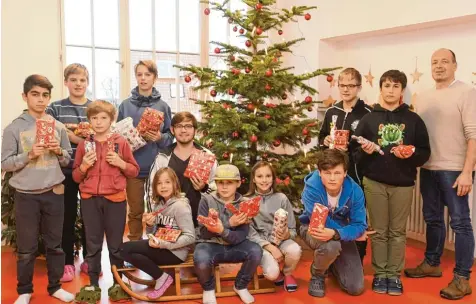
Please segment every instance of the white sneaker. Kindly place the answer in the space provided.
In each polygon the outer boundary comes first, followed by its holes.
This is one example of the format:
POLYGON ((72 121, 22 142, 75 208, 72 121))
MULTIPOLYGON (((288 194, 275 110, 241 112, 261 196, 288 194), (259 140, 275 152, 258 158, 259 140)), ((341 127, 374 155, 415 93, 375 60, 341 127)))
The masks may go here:
POLYGON ((54 297, 64 302, 68 303, 73 301, 74 299, 74 295, 62 289, 58 289, 53 295, 52 293, 52 297, 54 297))
POLYGON ((233 286, 234 291, 238 294, 240 298, 245 304, 250 304, 255 302, 254 297, 249 293, 248 289, 244 288, 246 289, 237 290, 235 286, 233 286))
POLYGON ((215 292, 215 290, 212 290, 208 291, 203 291, 203 297, 202 295, 203 304, 217 304, 215 292))
POLYGON ((26 294, 21 294, 14 303, 15 304, 27 304, 29 303, 32 296, 31 292, 26 294))

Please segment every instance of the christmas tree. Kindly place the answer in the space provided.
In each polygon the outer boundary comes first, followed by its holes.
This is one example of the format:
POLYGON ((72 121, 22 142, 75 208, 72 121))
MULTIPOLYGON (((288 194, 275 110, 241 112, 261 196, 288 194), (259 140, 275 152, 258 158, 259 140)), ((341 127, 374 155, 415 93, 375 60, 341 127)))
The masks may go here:
POLYGON ((229 10, 226 0, 222 3, 208 2, 209 7, 204 10, 204 15, 210 15, 210 9, 221 12, 233 27, 233 31, 247 40, 242 47, 219 42, 210 42, 216 45, 215 54, 224 54, 229 70, 215 70, 207 67, 187 66, 178 66, 185 74, 184 82, 190 82, 195 77, 200 84, 194 88, 200 92, 196 101, 201 107, 202 121, 199 125, 200 142, 213 151, 221 164, 230 162, 238 167, 242 175, 242 190, 247 191, 251 168, 259 159, 271 162, 277 173, 278 189, 287 195, 295 205, 299 204, 304 178, 316 164, 316 148, 306 151, 305 147, 318 133, 321 124, 315 119, 311 119, 305 114, 314 110, 318 102, 315 98, 318 91, 306 83, 309 79, 322 75, 326 76, 328 81, 332 81, 332 71, 340 68, 320 69, 297 76, 291 72, 294 67, 283 67, 282 54, 287 52, 291 53, 291 46, 305 39, 300 38, 285 42, 271 44, 267 35, 273 31, 283 35, 282 25, 288 22, 296 22, 298 17, 308 20, 312 17, 306 12, 317 7, 295 6, 289 10, 285 9, 277 10, 273 9, 276 0, 242 0, 249 7, 246 12, 229 10), (304 96, 303 100, 294 100, 291 95, 299 89, 304 96))

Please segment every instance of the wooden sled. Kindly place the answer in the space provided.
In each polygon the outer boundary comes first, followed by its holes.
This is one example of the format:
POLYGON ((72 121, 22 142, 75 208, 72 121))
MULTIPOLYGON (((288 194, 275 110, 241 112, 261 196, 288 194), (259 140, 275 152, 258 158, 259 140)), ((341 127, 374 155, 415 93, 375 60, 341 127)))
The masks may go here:
MULTIPOLYGON (((132 297, 141 301, 158 302, 201 299, 203 290, 200 288, 195 290, 187 288, 188 292, 183 292, 184 285, 195 283, 198 284, 197 277, 185 278, 181 278, 180 273, 181 269, 190 268, 194 268, 193 259, 193 254, 189 254, 185 262, 175 265, 171 265, 159 266, 164 270, 169 269, 174 271, 174 282, 175 290, 174 294, 170 295, 169 289, 165 295, 156 300, 152 300, 143 295, 136 293, 125 284, 121 277, 122 274, 131 281, 135 283, 152 287, 155 286, 155 280, 141 278, 133 274, 136 268, 118 268, 113 264, 112 271, 114 277, 123 289, 126 292, 132 297)), ((216 297, 227 297, 237 295, 230 286, 223 286, 222 282, 235 280, 236 276, 232 274, 221 275, 219 264, 215 268, 216 292, 216 297)), ((266 280, 263 276, 255 272, 253 279, 248 288, 251 294, 258 294, 275 292, 275 287, 273 283, 266 280)))

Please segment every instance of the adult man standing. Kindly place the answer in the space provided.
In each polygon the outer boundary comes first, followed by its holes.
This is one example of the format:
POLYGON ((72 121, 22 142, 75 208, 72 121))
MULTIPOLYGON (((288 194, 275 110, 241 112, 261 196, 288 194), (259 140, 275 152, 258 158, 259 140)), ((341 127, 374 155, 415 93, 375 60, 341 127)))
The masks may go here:
POLYGON ((450 225, 456 235, 455 248, 456 265, 454 269, 454 277, 448 286, 439 292, 442 297, 450 299, 460 299, 471 293, 469 279, 474 257, 475 243, 471 222, 468 195, 472 188, 474 177, 474 169, 476 162, 476 90, 470 86, 455 79, 455 72, 457 68, 456 56, 450 49, 440 49, 433 53, 431 60, 432 76, 436 84, 435 88, 424 93, 419 96, 416 103, 416 110, 427 126, 432 154, 427 163, 422 166, 420 173, 420 185, 423 198, 423 213, 427 228, 426 240, 427 244, 424 261, 414 269, 405 269, 405 274, 411 278, 434 277, 440 277, 442 273, 440 266, 440 258, 443 252, 446 234, 444 219, 444 208, 446 204, 451 219, 450 225))

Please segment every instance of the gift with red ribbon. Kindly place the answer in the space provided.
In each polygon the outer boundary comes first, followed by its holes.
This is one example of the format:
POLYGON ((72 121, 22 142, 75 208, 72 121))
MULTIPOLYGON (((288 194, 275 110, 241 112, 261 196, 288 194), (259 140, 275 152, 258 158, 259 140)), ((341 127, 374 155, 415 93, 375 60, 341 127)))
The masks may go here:
POLYGON ((201 180, 206 183, 208 182, 210 175, 216 159, 215 155, 196 149, 192 153, 190 157, 189 163, 183 175, 188 178, 195 177, 199 178, 201 180))
POLYGON ((144 136, 148 131, 157 132, 159 131, 160 127, 160 126, 164 121, 164 113, 155 109, 151 108, 146 108, 143 113, 137 126, 138 127, 136 127, 141 136, 144 136))

